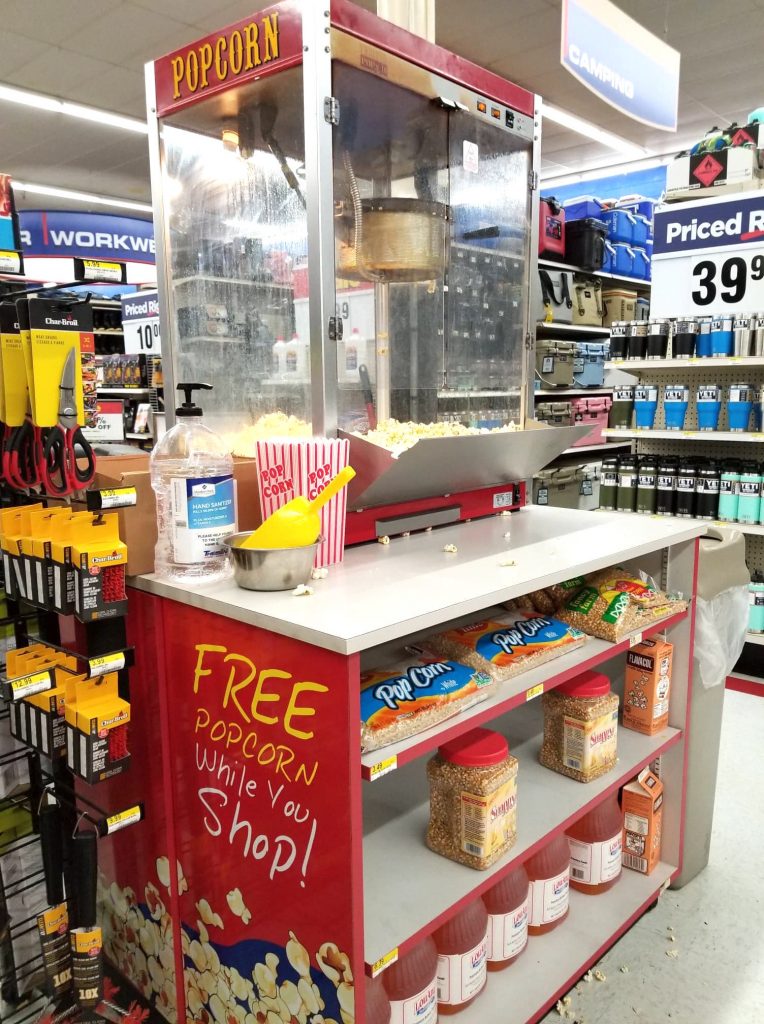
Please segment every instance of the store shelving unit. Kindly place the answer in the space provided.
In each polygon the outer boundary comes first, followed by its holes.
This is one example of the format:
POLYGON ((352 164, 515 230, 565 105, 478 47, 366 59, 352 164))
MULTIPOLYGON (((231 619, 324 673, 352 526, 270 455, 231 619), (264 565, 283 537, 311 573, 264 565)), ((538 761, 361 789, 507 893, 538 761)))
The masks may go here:
MULTIPOLYGON (((735 523, 716 520, 707 520, 696 518, 686 518, 682 521, 694 523, 707 527, 711 526, 721 528, 734 530, 750 536, 760 536, 764 537, 764 524, 758 524, 735 523)), ((635 513, 614 511, 616 512, 607 511, 606 514, 635 516, 635 513)), ((647 517, 661 520, 672 517, 659 516, 658 514, 647 517)), ((606 510, 602 510, 604 514, 606 510)))
POLYGON ((746 642, 751 644, 764 646, 764 634, 760 633, 754 633, 749 631, 746 636, 746 642))
POLYGON ((764 432, 741 432, 720 430, 714 431, 649 429, 635 429, 609 428, 602 432, 607 437, 611 439, 622 437, 627 438, 650 440, 689 441, 699 441, 713 443, 730 442, 753 443, 764 443, 764 432))
POLYGON ((622 370, 628 373, 634 370, 650 370, 675 369, 693 371, 712 371, 716 369, 755 369, 764 367, 764 358, 760 356, 744 357, 693 358, 639 359, 613 360, 606 362, 606 369, 615 369, 622 370))
POLYGON ((546 337, 553 338, 557 337, 561 338, 582 339, 597 337, 609 337, 610 331, 608 327, 589 326, 577 324, 571 324, 541 321, 537 321, 537 338, 541 330, 546 337))
POLYGON ((651 282, 641 279, 614 274, 602 271, 585 271, 570 264, 543 259, 539 259, 538 264, 539 268, 554 270, 562 270, 594 277, 601 278, 607 287, 610 283, 639 291, 650 291, 651 282))
MULTIPOLYGON (((339 857, 346 866, 346 879, 334 877, 332 897, 341 901, 343 891, 354 893, 353 920, 336 924, 359 929, 352 944, 359 958, 354 974, 380 973, 399 956, 659 756, 666 792, 662 862, 649 877, 626 871, 615 889, 597 900, 596 915, 585 897, 572 896, 570 918, 550 935, 531 939, 529 950, 513 971, 490 975, 484 994, 462 1016, 470 1022, 501 1019, 497 1007, 513 1006, 513 1021, 536 1021, 652 901, 681 867, 683 797, 694 620, 693 607, 642 627, 642 631, 613 644, 590 638, 583 648, 503 683, 486 702, 421 734, 361 756, 355 718, 360 670, 394 663, 405 646, 438 628, 492 615, 503 600, 615 563, 642 568, 671 589, 693 595, 698 524, 637 517, 626 535, 621 516, 585 517, 584 513, 533 506, 516 513, 352 549, 308 602, 239 590, 230 582, 211 585, 198 594, 148 576, 137 579, 134 600, 157 616, 180 680, 197 657, 175 622, 203 637, 224 620, 238 650, 245 653, 250 632, 253 649, 279 643, 319 682, 330 654, 336 699, 344 706, 343 684, 348 686, 347 738, 336 715, 315 738, 333 765, 332 773, 317 776, 310 797, 315 807, 325 791, 349 793, 349 822, 332 826, 330 861, 339 857), (625 653, 642 636, 666 634, 676 646, 669 727, 654 737, 620 729, 618 767, 586 786, 543 768, 538 762, 542 723, 540 694, 592 666, 608 674, 616 691, 621 687, 625 653), (518 839, 509 853, 485 872, 475 871, 434 854, 423 842, 429 812, 425 760, 441 744, 480 724, 504 733, 518 762, 518 839), (401 865, 394 887, 385 883, 392 865, 401 865), (450 541, 458 546, 456 555, 443 551, 450 541)), ((177 805, 196 800, 193 775, 173 774, 177 805)))

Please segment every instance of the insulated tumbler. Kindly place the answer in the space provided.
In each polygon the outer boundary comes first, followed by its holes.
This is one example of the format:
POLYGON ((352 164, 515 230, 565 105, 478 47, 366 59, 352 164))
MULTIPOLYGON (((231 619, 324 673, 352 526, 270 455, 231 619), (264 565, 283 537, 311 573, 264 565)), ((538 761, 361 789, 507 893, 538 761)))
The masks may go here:
POLYGON ((739 459, 726 459, 722 467, 720 482, 720 490, 718 512, 718 519, 723 522, 736 522, 738 514, 741 475, 739 459))
POLYGON ((735 383, 730 385, 728 392, 728 401, 727 406, 729 431, 743 432, 748 430, 753 406, 753 389, 749 383, 735 383))
POLYGON ((679 320, 675 323, 672 341, 672 357, 677 358, 689 358, 694 356, 699 325, 697 319, 692 317, 679 320))
POLYGON ((610 428, 630 428, 634 403, 635 385, 616 385, 613 390, 613 401, 609 413, 608 424, 610 428))
POLYGON ((749 587, 749 610, 748 631, 754 633, 764 633, 764 575, 758 571, 753 573, 749 587))
POLYGON ((696 491, 698 468, 693 462, 685 462, 678 469, 676 480, 676 492, 675 515, 681 518, 693 518, 696 513, 696 491))
POLYGON ((623 360, 627 358, 627 325, 625 321, 617 321, 612 324, 610 330, 610 358, 613 360, 623 360))
POLYGON ((640 459, 638 471, 637 496, 636 511, 642 514, 652 514, 656 512, 657 494, 656 486, 658 461, 653 457, 647 456, 640 459))
POLYGON ((648 323, 642 320, 633 320, 628 323, 627 328, 627 351, 629 359, 646 359, 647 351, 648 323))
POLYGON ((664 386, 664 413, 666 430, 683 430, 689 402, 689 387, 685 384, 664 386))
POLYGON ((712 354, 711 333, 712 317, 701 317, 698 322, 698 333, 696 341, 696 357, 710 357, 712 354))
POLYGON ((670 322, 666 319, 650 319, 648 323, 647 346, 647 359, 663 359, 667 358, 670 329, 670 322))
POLYGON ((735 317, 733 324, 734 340, 734 355, 740 357, 748 357, 751 353, 751 345, 752 339, 751 320, 750 316, 744 314, 740 314, 735 317))
POLYGON ((737 521, 743 524, 755 524, 759 523, 761 499, 762 475, 760 466, 755 462, 746 462, 741 466, 740 487, 740 494, 737 521))
POLYGON ((656 495, 656 511, 658 515, 673 516, 675 511, 676 495, 677 462, 673 459, 668 458, 659 460, 657 470, 656 495))
POLYGON ((722 315, 713 317, 711 328, 711 337, 712 355, 715 357, 727 357, 732 355, 734 346, 733 319, 731 315, 722 315))
POLYGON ((722 389, 717 385, 699 385, 696 392, 696 407, 699 430, 713 431, 718 429, 721 407, 721 401, 722 389))
POLYGON ((617 510, 623 512, 634 512, 636 508, 637 487, 638 479, 637 472, 638 460, 636 456, 628 455, 619 459, 618 472, 617 505, 617 510))
POLYGON ((696 517, 707 520, 715 520, 718 515, 720 476, 720 470, 715 461, 699 468, 696 484, 696 517))
POLYGON ((615 511, 617 507, 618 465, 618 456, 609 456, 602 461, 600 488, 600 508, 611 511, 615 511))
POLYGON ((641 384, 635 387, 634 396, 634 405, 637 429, 653 429, 657 410, 658 398, 658 386, 641 384))
POLYGON ((760 356, 764 355, 764 311, 753 315, 751 319, 752 338, 751 353, 754 356, 760 356))

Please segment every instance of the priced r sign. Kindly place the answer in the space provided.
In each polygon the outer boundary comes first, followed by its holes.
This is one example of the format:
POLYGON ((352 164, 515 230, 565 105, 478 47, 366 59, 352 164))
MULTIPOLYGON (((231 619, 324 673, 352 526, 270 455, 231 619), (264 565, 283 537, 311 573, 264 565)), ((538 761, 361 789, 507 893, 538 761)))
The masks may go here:
POLYGON ((656 213, 651 302, 651 314, 657 317, 672 317, 695 314, 754 312, 764 309, 764 197, 748 192, 713 202, 703 201, 670 206, 656 213))

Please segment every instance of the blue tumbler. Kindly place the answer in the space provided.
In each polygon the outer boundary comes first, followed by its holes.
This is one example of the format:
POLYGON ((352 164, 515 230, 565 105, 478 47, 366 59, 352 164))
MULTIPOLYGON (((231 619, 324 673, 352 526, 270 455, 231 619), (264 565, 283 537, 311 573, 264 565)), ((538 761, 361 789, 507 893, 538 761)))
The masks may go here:
POLYGON ((689 387, 685 384, 680 385, 665 385, 664 390, 664 408, 665 426, 667 430, 683 430, 689 402, 689 387))
POLYGON ((718 429, 721 407, 722 388, 718 385, 699 385, 696 392, 696 406, 698 426, 701 431, 714 431, 718 429))
POLYGON ((727 357, 733 355, 734 343, 733 316, 727 314, 713 317, 711 328, 711 337, 712 355, 715 357, 727 357))
POLYGON ((653 429, 658 405, 658 385, 641 384, 635 387, 634 396, 634 405, 637 429, 653 429))
POLYGON ((695 353, 697 357, 710 357, 712 354, 711 333, 712 317, 701 317, 698 322, 699 327, 696 342, 696 351, 695 353))
POLYGON ((727 407, 729 431, 743 432, 748 430, 753 406, 754 391, 749 383, 734 383, 729 386, 727 407))

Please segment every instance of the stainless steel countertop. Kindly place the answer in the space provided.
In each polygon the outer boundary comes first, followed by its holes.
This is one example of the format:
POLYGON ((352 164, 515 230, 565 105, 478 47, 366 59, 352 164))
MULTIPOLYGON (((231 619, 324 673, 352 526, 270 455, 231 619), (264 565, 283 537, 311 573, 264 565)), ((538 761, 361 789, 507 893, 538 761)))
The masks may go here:
POLYGON ((342 565, 330 567, 328 579, 313 582, 314 594, 296 598, 291 592, 259 593, 239 589, 232 580, 191 589, 161 581, 153 575, 131 578, 132 587, 347 655, 427 629, 539 588, 703 535, 706 527, 691 521, 588 512, 530 505, 510 516, 498 516, 393 539, 389 545, 370 543, 348 550, 342 565), (455 554, 443 551, 448 543, 458 546, 455 554), (512 559, 515 565, 501 564, 512 559))

